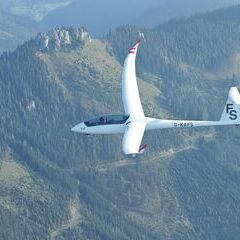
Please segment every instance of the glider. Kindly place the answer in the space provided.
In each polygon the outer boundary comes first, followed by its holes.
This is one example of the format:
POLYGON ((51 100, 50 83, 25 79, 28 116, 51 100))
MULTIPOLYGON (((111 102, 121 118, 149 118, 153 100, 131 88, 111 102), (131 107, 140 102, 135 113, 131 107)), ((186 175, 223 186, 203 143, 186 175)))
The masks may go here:
POLYGON ((135 156, 144 152, 147 146, 146 144, 141 146, 142 139, 145 131, 150 130, 168 128, 183 128, 206 127, 212 126, 235 125, 239 125, 240 111, 240 95, 237 87, 232 87, 229 92, 228 98, 220 120, 218 121, 202 121, 180 120, 166 120, 147 117, 145 116, 140 99, 137 83, 135 67, 135 61, 140 41, 138 41, 130 50, 125 60, 122 75, 122 99, 125 113, 121 115, 106 115, 87 121, 78 124, 71 129, 72 131, 88 135, 91 134, 116 134, 123 133, 122 149, 125 154, 135 156))

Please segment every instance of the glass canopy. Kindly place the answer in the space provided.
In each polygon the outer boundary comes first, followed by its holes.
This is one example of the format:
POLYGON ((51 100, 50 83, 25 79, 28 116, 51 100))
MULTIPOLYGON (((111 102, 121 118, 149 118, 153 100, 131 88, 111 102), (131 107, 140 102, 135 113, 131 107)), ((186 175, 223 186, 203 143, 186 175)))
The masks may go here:
POLYGON ((129 115, 105 115, 107 116, 102 116, 98 118, 87 121, 84 122, 87 127, 97 126, 102 125, 107 125, 120 124, 124 124, 127 120, 129 117, 129 115))

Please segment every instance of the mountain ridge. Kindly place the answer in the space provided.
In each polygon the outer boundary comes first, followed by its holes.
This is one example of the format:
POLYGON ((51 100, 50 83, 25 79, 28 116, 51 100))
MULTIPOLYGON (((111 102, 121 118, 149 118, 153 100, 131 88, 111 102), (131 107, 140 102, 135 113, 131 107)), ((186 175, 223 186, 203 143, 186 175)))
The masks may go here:
MULTIPOLYGON (((2 217, 0 236, 4 238, 17 239, 97 239, 216 239, 237 238, 239 232, 238 221, 239 212, 238 203, 240 199, 238 188, 240 180, 239 173, 239 149, 238 144, 239 134, 235 127, 172 131, 168 130, 146 133, 143 140, 151 145, 145 155, 133 160, 121 154, 121 136, 83 136, 70 132, 71 127, 77 123, 94 116, 122 110, 120 83, 122 65, 129 48, 136 39, 137 27, 124 26, 111 33, 104 40, 80 41, 79 45, 44 51, 39 48, 39 39, 33 39, 10 53, 4 53, 0 58, 0 111, 1 117, 0 140, 1 158, 0 178, 7 182, 1 185, 0 210, 2 217)), ((239 23, 232 20, 223 27, 208 20, 207 14, 204 21, 195 19, 184 22, 171 22, 154 29, 145 29, 146 42, 139 49, 137 61, 137 71, 140 93, 146 115, 165 118, 219 119, 224 106, 229 88, 233 85, 239 85, 239 73, 231 69, 227 75, 220 78, 216 75, 214 81, 206 77, 206 72, 220 71, 222 64, 231 67, 231 57, 238 52, 239 23), (209 58, 213 52, 217 50, 217 57, 209 58), (216 42, 216 36, 223 36, 220 40, 216 42), (214 49, 211 48, 211 42, 215 43, 214 49), (229 46, 222 48, 229 41, 229 46), (204 51, 198 50, 199 45, 204 51)), ((45 34, 52 36, 54 30, 45 34)), ((69 31, 68 27, 61 30, 69 31)))
POLYGON ((11 50, 15 48, 19 45, 23 44, 23 42, 28 41, 33 35, 37 34, 37 32, 42 30, 43 26, 40 24, 33 21, 26 17, 19 17, 1 10, 0 13, 0 54, 4 51, 6 51, 11 50))
POLYGON ((173 18, 186 17, 203 12, 210 11, 232 5, 239 4, 238 0, 227 0, 223 1, 213 0, 210 2, 205 0, 200 2, 196 0, 184 0, 180 3, 176 0, 160 0, 142 1, 140 2, 135 0, 129 1, 122 1, 118 3, 114 3, 108 0, 104 0, 100 3, 92 1, 76 1, 71 3, 65 7, 59 8, 51 12, 44 18, 42 22, 49 27, 53 27, 57 25, 66 25, 77 26, 81 23, 96 37, 101 37, 109 31, 109 29, 113 29, 120 25, 127 24, 135 25, 141 28, 157 26, 159 23, 163 23, 173 18), (91 9, 91 14, 88 14, 88 9, 91 9), (61 18, 62 14, 66 16, 66 18, 61 18), (96 8, 92 9, 93 4, 96 8), (92 20, 97 18, 97 21, 92 20))

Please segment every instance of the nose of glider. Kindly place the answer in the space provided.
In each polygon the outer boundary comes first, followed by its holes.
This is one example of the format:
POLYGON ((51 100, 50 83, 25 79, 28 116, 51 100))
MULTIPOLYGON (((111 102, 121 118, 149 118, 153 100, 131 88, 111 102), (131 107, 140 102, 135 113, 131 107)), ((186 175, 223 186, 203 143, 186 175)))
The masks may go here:
POLYGON ((71 131, 76 132, 84 132, 84 131, 86 127, 84 123, 82 123, 84 122, 80 123, 75 126, 71 128, 71 131))

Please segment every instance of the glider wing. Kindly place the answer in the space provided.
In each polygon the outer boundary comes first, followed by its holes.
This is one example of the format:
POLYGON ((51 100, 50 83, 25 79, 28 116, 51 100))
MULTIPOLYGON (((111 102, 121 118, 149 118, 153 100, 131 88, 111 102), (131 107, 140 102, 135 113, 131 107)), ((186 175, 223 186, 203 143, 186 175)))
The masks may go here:
POLYGON ((145 145, 142 147, 140 147, 142 139, 144 134, 146 123, 142 122, 129 122, 126 126, 125 135, 124 133, 123 142, 123 151, 126 155, 133 154, 131 155, 139 154, 143 153, 146 147, 146 145, 145 145))
POLYGON ((144 117, 144 114, 142 106, 140 99, 137 82, 136 75, 135 63, 137 51, 140 43, 140 41, 138 41, 129 51, 129 53, 126 59, 125 59, 123 71, 122 76, 122 97, 125 113, 125 114, 130 115, 136 117, 144 117))

